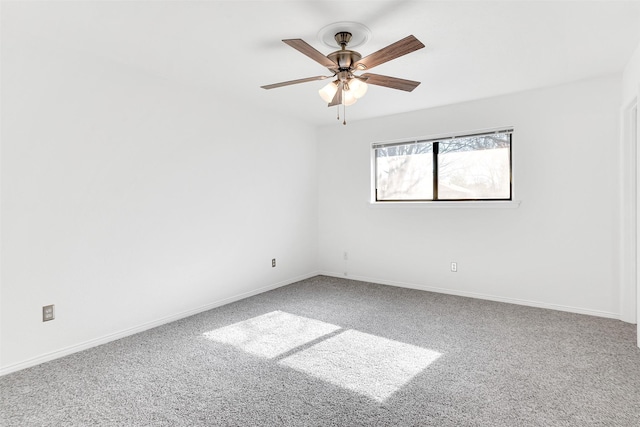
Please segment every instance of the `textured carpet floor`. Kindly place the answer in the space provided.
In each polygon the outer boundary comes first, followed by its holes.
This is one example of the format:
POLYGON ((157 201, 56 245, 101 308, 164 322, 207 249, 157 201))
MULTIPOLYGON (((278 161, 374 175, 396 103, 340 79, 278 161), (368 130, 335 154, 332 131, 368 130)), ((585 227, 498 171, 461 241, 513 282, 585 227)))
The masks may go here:
POLYGON ((466 426, 640 426, 640 351, 635 345, 635 326, 612 320, 319 276, 82 352, 0 378, 0 426, 199 426, 222 425, 244 426, 275 425, 308 426, 404 425, 466 426))

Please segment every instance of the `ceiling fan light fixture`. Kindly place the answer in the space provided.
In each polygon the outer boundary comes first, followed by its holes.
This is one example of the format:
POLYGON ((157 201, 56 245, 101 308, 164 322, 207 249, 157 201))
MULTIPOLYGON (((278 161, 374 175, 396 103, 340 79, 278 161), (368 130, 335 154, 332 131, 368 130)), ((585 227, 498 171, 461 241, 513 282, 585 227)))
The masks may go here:
POLYGON ((320 96, 328 105, 329 102, 330 104, 333 99, 337 91, 338 86, 336 82, 330 82, 321 89, 318 92, 320 96))

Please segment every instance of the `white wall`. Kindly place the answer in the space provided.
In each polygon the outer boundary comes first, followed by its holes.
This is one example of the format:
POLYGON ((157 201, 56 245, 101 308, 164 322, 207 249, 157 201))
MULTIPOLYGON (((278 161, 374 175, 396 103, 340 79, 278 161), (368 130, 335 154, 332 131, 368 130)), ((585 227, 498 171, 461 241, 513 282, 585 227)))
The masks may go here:
POLYGON ((619 249, 618 138, 620 94, 620 76, 613 76, 561 86, 371 120, 324 127, 319 133, 319 262, 321 272, 342 276, 345 270, 354 278, 554 308, 609 317, 620 317, 617 257, 619 249), (498 127, 514 125, 513 160, 515 198, 523 201, 519 209, 389 208, 369 206, 371 142, 498 127), (450 261, 458 262, 458 273, 450 273, 450 261), (343 250, 349 253, 349 261, 343 261, 343 250))
POLYGON ((623 71, 622 80, 622 95, 623 93, 622 105, 627 105, 637 98, 640 85, 640 45, 639 43, 623 71))
POLYGON ((316 148, 313 128, 216 99, 215 94, 180 88, 159 78, 81 53, 22 44, 20 40, 4 37, 2 48, 2 324, 0 373, 6 373, 270 287, 285 284, 315 273, 317 265, 317 197, 316 148), (42 323, 41 306, 55 303, 56 320, 42 323), (277 257, 278 267, 271 269, 271 257, 277 257))

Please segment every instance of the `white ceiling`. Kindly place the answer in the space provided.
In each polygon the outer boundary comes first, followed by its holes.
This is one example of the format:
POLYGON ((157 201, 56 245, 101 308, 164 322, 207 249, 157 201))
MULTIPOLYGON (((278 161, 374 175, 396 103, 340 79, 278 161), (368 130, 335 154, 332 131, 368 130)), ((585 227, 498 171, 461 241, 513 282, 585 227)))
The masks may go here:
POLYGON ((386 115, 553 85, 621 71, 640 40, 640 1, 398 1, 175 1, 2 2, 2 41, 70 49, 128 65, 152 74, 168 78, 180 84, 204 88, 212 94, 274 111, 318 125, 335 123, 335 111, 326 107, 316 93, 326 82, 318 81, 266 91, 260 85, 329 73, 318 64, 280 41, 287 38, 301 38, 325 54, 331 51, 318 39, 318 31, 324 26, 339 21, 356 21, 368 26, 373 33, 369 42, 355 49, 365 56, 410 34, 421 40, 426 48, 377 67, 371 72, 421 81, 421 85, 411 93, 371 85, 366 96, 346 111, 350 120, 386 115))

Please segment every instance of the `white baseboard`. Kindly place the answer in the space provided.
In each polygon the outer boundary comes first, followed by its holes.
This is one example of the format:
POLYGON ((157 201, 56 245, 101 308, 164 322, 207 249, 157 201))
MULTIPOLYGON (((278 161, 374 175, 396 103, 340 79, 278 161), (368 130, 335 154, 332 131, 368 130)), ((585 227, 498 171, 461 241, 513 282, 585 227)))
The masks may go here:
POLYGON ((150 329, 206 311, 287 285, 319 275, 317 271, 273 284, 217 301, 189 310, 178 313, 153 321, 87 341, 51 352, 20 362, 6 366, 0 368, 0 376, 24 369, 94 347, 150 329))
POLYGON ((577 307, 554 304, 528 300, 504 297, 479 293, 429 286, 415 284, 374 278, 370 277, 351 275, 346 276, 341 273, 322 271, 317 274, 328 276, 379 284, 427 291, 432 292, 466 297, 520 305, 554 310, 620 320, 622 316, 618 313, 614 313, 577 307))
POLYGON ((423 285, 352 275, 346 276, 340 273, 325 271, 320 271, 303 275, 210 303, 205 305, 133 327, 48 353, 20 362, 0 368, 0 376, 21 370, 119 339, 168 323, 178 320, 234 302, 303 280, 320 275, 347 279, 426 291, 520 305, 561 311, 620 320, 620 314, 590 309, 511 298, 423 285))

